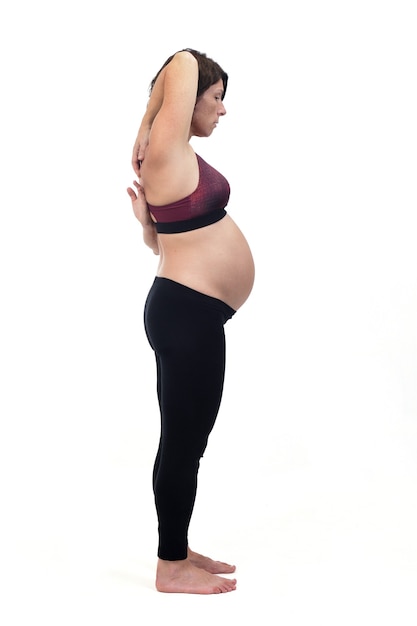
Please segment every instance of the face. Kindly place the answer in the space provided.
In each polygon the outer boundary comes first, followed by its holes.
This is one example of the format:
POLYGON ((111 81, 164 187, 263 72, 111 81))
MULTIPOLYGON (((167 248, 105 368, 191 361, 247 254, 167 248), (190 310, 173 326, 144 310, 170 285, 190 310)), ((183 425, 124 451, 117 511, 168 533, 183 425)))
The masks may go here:
POLYGON ((206 137, 210 136, 217 124, 220 117, 227 113, 222 100, 224 87, 223 82, 220 78, 218 82, 208 88, 197 100, 194 110, 191 126, 191 136, 206 137))

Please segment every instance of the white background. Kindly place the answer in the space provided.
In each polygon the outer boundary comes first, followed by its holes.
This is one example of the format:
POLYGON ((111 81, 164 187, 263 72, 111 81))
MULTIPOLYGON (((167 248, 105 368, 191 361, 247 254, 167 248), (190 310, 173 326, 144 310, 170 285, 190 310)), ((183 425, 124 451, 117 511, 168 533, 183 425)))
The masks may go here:
POLYGON ((128 626, 143 623, 204 624, 249 621, 286 625, 416 624, 417 542, 417 313, 416 174, 417 159, 416 22, 411 1, 310 1, 197 3, 185 0, 161 3, 23 0, 0 10, 1 85, 1 212, 0 235, 1 279, 1 429, 2 621, 6 626, 26 623, 128 626), (149 479, 158 435, 154 361, 143 331, 141 310, 156 269, 156 259, 144 245, 125 190, 132 180, 131 149, 146 104, 148 83, 169 54, 188 46, 209 53, 231 76, 225 103, 228 112, 210 140, 194 140, 195 149, 228 177, 232 190, 228 211, 248 238, 256 261, 256 283, 250 299, 227 325, 228 359, 224 401, 201 468, 199 494, 191 529, 192 548, 237 563, 238 591, 221 597, 163 595, 153 590, 157 528, 149 479))

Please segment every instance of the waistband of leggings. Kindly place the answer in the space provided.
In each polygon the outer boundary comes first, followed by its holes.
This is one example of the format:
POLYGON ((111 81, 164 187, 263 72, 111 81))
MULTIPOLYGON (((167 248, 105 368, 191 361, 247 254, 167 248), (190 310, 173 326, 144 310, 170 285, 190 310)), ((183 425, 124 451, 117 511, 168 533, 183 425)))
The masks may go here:
POLYGON ((182 291, 183 294, 196 300, 197 298, 203 304, 210 306, 222 311, 227 319, 230 319, 236 312, 233 308, 223 301, 215 297, 208 295, 169 278, 156 276, 154 280, 154 285, 163 284, 178 292, 182 291))

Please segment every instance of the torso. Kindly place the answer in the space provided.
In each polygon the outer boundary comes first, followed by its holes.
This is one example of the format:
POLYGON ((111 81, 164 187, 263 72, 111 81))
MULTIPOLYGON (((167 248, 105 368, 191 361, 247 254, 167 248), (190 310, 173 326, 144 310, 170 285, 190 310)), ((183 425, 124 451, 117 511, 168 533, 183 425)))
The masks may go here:
POLYGON ((213 224, 199 229, 177 234, 159 234, 160 252, 160 262, 157 275, 170 279, 225 302, 235 310, 239 309, 247 299, 252 289, 254 281, 254 261, 248 244, 244 236, 230 216, 226 215, 223 219, 213 224))
MULTIPOLYGON (((207 226, 184 232, 158 234, 160 253, 160 260, 157 275, 173 280, 205 294, 222 300, 235 310, 239 309, 247 299, 252 289, 254 281, 254 261, 248 244, 243 234, 230 216, 226 214, 222 219, 207 226)), ((199 180, 196 154, 191 151, 191 160, 190 177, 193 181, 194 187, 188 190, 173 192, 172 185, 155 186, 158 192, 158 198, 150 193, 150 199, 161 205, 185 196, 194 189, 199 180), (168 198, 160 194, 169 189, 175 197, 168 198)), ((144 183, 149 176, 146 159, 142 167, 144 183)), ((145 191, 148 197, 147 185, 145 183, 145 191)), ((175 181, 175 177, 170 177, 170 181, 175 181)), ((155 219, 151 212, 151 217, 155 219)))

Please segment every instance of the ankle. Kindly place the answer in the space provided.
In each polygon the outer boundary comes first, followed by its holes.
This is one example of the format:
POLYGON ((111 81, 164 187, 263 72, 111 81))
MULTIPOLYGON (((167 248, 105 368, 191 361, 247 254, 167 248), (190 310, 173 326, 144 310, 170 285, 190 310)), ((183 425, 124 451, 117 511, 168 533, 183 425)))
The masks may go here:
POLYGON ((167 572, 171 571, 175 571, 184 567, 189 563, 188 556, 186 559, 180 560, 167 560, 158 558, 157 568, 158 570, 167 572))

